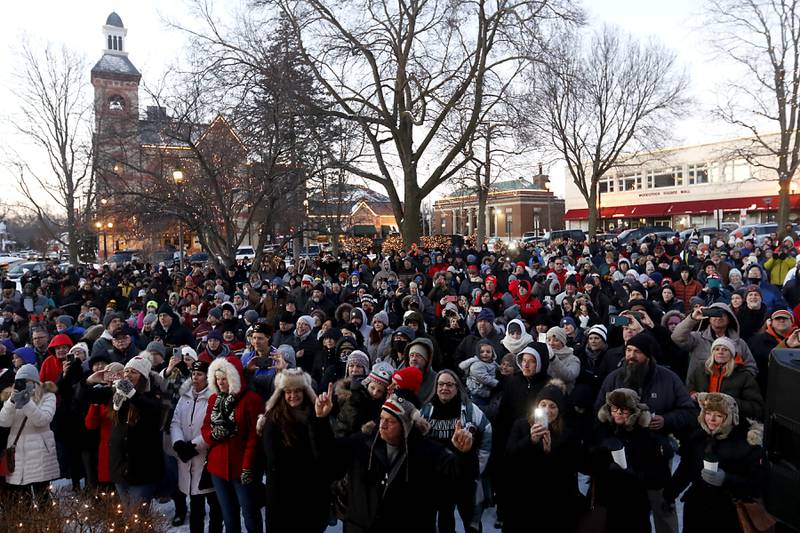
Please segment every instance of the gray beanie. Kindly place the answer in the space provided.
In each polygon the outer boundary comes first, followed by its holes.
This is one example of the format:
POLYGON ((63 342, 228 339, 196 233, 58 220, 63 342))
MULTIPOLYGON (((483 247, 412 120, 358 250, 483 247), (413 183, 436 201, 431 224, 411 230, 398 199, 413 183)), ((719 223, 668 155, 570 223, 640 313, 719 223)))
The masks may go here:
POLYGON ((113 319, 117 318, 124 321, 124 317, 120 314, 115 312, 110 312, 112 313, 106 313, 106 314, 103 319, 103 325, 105 329, 109 329, 108 328, 110 324, 113 319))
POLYGON ((552 336, 557 338, 562 344, 566 346, 567 342, 567 335, 564 329, 560 327, 552 327, 547 331, 546 336, 548 338, 552 336))
POLYGON ((30 364, 23 364, 17 371, 15 377, 16 380, 23 380, 21 379, 30 380, 39 383, 41 383, 39 373, 34 365, 30 364))
POLYGON ((386 326, 390 325, 389 324, 389 319, 388 314, 384 311, 380 311, 374 315, 373 320, 377 320, 381 322, 386 326))
POLYGON ((162 357, 166 357, 166 349, 162 342, 156 341, 152 341, 147 345, 146 350, 148 352, 154 352, 159 353, 162 357))
POLYGON ((56 318, 56 322, 61 323, 67 328, 69 328, 73 326, 73 320, 71 316, 67 315, 61 315, 56 318))
POLYGON ((370 364, 368 356, 362 351, 358 350, 355 350, 349 354, 346 362, 347 366, 353 363, 363 367, 365 369, 365 373, 370 370, 370 364))
POLYGON ((143 321, 143 325, 148 325, 153 323, 157 321, 157 316, 153 313, 148 313, 144 316, 143 321))
POLYGON ((257 322, 259 317, 259 315, 257 311, 250 309, 252 310, 249 310, 244 313, 244 320, 250 324, 253 324, 257 322))
POLYGON ((296 368, 296 356, 294 348, 291 346, 286 344, 282 344, 275 350, 281 353, 286 363, 288 368, 296 368))

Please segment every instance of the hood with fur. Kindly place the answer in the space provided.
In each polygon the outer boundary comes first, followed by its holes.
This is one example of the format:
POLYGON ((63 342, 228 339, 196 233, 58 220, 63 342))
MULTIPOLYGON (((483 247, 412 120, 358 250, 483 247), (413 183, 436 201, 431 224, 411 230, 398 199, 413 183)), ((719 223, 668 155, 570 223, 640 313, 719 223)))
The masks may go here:
POLYGON ((213 394, 219 394, 219 390, 217 386, 215 372, 223 372, 227 378, 229 385, 229 393, 235 396, 243 392, 245 381, 243 368, 241 362, 238 357, 231 355, 224 358, 217 358, 210 364, 208 372, 209 380, 209 388, 213 394))

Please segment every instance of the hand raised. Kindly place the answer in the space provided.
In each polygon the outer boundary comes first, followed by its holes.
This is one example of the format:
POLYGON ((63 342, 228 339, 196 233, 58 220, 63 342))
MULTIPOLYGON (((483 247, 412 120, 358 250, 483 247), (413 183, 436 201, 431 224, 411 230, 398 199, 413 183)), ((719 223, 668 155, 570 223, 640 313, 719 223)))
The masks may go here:
POLYGON ((332 409, 333 382, 328 384, 327 392, 320 394, 315 403, 315 410, 317 418, 324 418, 328 416, 332 409))
POLYGON ((452 441, 453 446, 459 451, 463 453, 469 452, 471 450, 473 443, 473 437, 470 431, 462 428, 460 419, 456 421, 456 426, 452 441))

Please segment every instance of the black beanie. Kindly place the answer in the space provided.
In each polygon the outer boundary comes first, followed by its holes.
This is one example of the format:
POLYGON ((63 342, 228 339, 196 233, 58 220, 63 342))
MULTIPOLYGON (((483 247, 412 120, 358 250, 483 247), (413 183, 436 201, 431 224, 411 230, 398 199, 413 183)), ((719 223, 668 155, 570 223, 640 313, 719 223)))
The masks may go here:
POLYGON ((627 341, 627 345, 631 345, 634 346, 644 353, 649 359, 656 359, 659 354, 658 344, 654 337, 648 332, 644 331, 637 334, 627 341))

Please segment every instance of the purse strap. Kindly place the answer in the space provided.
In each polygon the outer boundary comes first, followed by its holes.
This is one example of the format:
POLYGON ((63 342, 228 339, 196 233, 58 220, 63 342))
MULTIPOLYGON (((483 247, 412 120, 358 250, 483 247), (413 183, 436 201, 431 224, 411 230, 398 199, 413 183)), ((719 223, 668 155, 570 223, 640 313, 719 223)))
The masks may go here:
POLYGON ((23 420, 22 424, 21 424, 13 443, 12 447, 16 447, 17 444, 23 430, 26 424, 27 420, 27 415, 23 420))

